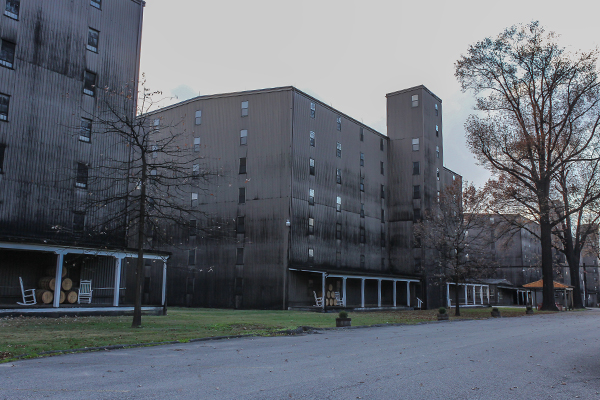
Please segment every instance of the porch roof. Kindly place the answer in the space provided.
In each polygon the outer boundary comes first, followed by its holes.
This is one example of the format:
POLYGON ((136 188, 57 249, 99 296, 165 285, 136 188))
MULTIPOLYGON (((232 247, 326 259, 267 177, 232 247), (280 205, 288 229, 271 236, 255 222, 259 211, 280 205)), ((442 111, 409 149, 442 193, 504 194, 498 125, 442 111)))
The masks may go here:
POLYGON ((387 275, 371 273, 367 272, 345 271, 341 270, 331 271, 315 269, 289 268, 290 271, 308 272, 311 273, 326 274, 327 277, 347 278, 358 279, 377 279, 394 281, 415 282, 420 282, 420 280, 413 277, 409 277, 394 275, 387 275))
MULTIPOLYGON (((50 245, 26 243, 0 242, 0 249, 13 250, 33 251, 50 252, 58 254, 84 254, 100 256, 109 256, 119 258, 137 258, 137 251, 133 249, 120 249, 102 248, 86 247, 55 245, 50 245)), ((169 257, 171 253, 154 251, 144 251, 143 259, 156 259, 166 261, 169 257)))
MULTIPOLYGON (((523 285, 524 288, 539 288, 539 289, 543 288, 543 279, 540 279, 540 280, 526 284, 523 285)), ((557 289, 570 289, 573 287, 568 285, 567 285, 554 281, 553 280, 554 288, 557 289)))

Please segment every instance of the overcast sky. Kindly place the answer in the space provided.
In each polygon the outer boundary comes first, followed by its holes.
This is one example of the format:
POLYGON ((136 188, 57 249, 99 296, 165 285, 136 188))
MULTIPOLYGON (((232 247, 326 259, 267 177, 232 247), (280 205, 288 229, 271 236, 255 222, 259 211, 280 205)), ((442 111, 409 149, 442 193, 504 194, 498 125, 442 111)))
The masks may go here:
POLYGON ((462 94, 454 76, 454 63, 470 44, 501 32, 510 25, 537 20, 545 27, 560 34, 561 44, 573 50, 590 50, 600 44, 598 17, 600 0, 506 0, 502 1, 432 0, 293 0, 147 0, 145 6, 141 69, 146 75, 149 87, 185 100, 193 96, 292 85, 300 89, 382 133, 386 133, 386 113, 385 94, 422 84, 443 100, 444 161, 446 166, 479 186, 486 181, 489 173, 477 165, 465 145, 463 125, 474 104, 472 94, 462 94))

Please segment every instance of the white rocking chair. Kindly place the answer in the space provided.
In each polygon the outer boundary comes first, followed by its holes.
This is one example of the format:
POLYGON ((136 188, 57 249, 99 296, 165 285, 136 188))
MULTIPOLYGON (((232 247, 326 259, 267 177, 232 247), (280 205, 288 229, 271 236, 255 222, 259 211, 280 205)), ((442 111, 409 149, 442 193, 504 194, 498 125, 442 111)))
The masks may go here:
POLYGON ((345 298, 342 298, 340 292, 334 292, 336 301, 338 306, 345 307, 345 298))
POLYGON ((81 281, 80 282, 80 286, 78 290, 78 304, 84 303, 91 304, 92 296, 91 280, 83 280, 81 281))
POLYGON ((35 295, 35 289, 30 289, 24 290, 22 278, 20 277, 19 277, 22 296, 23 302, 17 302, 17 304, 22 305, 33 305, 37 304, 36 298, 35 295))
POLYGON ((317 295, 315 291, 313 291, 314 296, 316 305, 318 307, 323 307, 323 297, 317 297, 317 295))

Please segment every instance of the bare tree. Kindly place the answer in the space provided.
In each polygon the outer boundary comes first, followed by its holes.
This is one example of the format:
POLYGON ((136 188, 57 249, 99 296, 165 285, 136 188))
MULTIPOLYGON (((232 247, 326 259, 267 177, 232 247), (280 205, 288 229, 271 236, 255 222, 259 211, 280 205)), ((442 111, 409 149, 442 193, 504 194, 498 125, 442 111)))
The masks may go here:
POLYGON ((478 191, 472 184, 466 186, 463 192, 461 181, 457 180, 454 184, 446 188, 440 195, 439 200, 434 208, 426 213, 423 220, 415 225, 415 237, 418 244, 433 252, 433 256, 436 261, 428 273, 455 284, 455 315, 460 316, 458 284, 489 275, 493 270, 495 264, 493 255, 490 251, 490 244, 494 242, 493 225, 489 225, 489 217, 486 213, 486 198, 483 191, 478 191))
POLYGON ((113 138, 111 148, 107 148, 101 158, 85 172, 89 181, 89 193, 84 202, 86 210, 92 215, 96 215, 96 233, 106 235, 125 234, 131 247, 137 250, 135 297, 132 327, 141 327, 142 278, 144 262, 143 257, 152 240, 172 246, 172 226, 193 230, 201 227, 191 225, 191 221, 200 221, 204 216, 192 202, 192 194, 202 190, 204 183, 212 174, 203 169, 202 160, 194 151, 194 146, 186 136, 186 131, 180 125, 180 121, 164 121, 152 115, 151 110, 155 109, 162 98, 161 92, 149 90, 142 81, 137 100, 137 115, 126 115, 114 97, 123 102, 135 101, 135 91, 130 86, 116 92, 105 88, 105 97, 112 100, 101 102, 94 115, 89 115, 94 124, 96 134, 113 138), (127 157, 122 157, 125 149, 127 157))
POLYGON ((588 149, 598 145, 597 131, 600 119, 599 105, 600 99, 598 76, 596 65, 598 50, 570 54, 557 44, 555 34, 546 32, 536 21, 526 25, 510 27, 495 38, 487 38, 469 47, 468 52, 457 61, 455 74, 464 91, 472 90, 477 97, 476 109, 480 115, 471 115, 465 125, 469 147, 481 163, 497 175, 496 185, 502 185, 503 201, 540 224, 541 262, 544 282, 542 310, 555 310, 552 265, 552 228, 587 204, 582 203, 559 216, 552 212, 553 192, 553 183, 562 169, 574 163, 591 160, 588 149))

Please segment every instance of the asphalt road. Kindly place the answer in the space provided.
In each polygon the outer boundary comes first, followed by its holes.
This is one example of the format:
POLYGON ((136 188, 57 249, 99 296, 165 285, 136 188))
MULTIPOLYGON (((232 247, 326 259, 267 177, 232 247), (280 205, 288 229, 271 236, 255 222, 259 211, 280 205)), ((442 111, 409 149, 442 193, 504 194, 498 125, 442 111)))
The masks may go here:
POLYGON ((477 321, 454 321, 419 325, 321 331, 320 333, 288 337, 246 338, 68 355, 0 364, 0 399, 9 399, 300 399, 600 399, 600 312, 588 311, 477 321))

